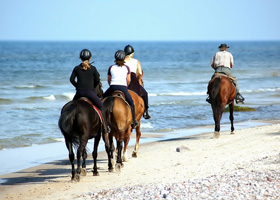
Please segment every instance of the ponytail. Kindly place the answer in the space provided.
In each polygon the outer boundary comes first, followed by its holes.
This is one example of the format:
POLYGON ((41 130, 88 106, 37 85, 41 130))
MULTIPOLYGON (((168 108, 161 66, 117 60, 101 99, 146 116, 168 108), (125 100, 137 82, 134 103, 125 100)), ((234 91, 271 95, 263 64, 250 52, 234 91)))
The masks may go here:
POLYGON ((84 60, 82 63, 82 67, 83 65, 82 69, 85 70, 87 70, 92 67, 90 65, 89 63, 89 60, 84 60))

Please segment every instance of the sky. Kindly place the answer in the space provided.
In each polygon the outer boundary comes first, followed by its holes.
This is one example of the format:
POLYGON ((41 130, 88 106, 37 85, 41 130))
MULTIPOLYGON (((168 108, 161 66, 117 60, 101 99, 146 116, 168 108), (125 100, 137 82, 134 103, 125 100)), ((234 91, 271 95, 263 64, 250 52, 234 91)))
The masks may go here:
POLYGON ((141 0, 137 1, 129 0, 19 0, 0 0, 0 40, 4 41, 9 40, 70 41, 213 41, 222 40, 226 41, 243 40, 280 40, 280 0, 141 0))

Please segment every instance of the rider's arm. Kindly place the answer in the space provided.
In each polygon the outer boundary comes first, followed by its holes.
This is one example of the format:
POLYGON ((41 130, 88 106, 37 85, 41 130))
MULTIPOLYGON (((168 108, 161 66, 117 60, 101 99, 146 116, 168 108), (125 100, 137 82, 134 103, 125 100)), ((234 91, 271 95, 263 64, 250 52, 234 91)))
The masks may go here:
POLYGON ((214 55, 211 60, 211 66, 215 71, 216 68, 214 64, 215 56, 216 55, 214 55))
POLYGON ((126 77, 127 81, 127 87, 129 85, 131 81, 131 77, 130 73, 128 74, 127 75, 127 79, 126 77))
POLYGON ((75 88, 77 86, 77 82, 75 81, 76 75, 75 70, 74 68, 70 77, 70 81, 75 88))
POLYGON ((233 65, 234 61, 233 63, 233 57, 231 53, 230 56, 230 68, 232 68, 234 64, 233 65))
POLYGON ((140 63, 137 59, 137 73, 141 75, 142 75, 142 68, 140 63))
POLYGON ((111 75, 108 75, 107 77, 107 81, 110 87, 111 79, 111 75))

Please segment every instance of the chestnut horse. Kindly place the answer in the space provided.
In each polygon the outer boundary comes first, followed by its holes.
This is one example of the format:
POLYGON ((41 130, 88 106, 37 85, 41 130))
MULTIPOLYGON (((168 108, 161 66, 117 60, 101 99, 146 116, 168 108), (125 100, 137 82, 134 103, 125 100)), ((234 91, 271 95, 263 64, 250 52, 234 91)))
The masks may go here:
POLYGON ((109 127, 110 125, 111 130, 109 134, 109 146, 105 148, 108 155, 108 170, 112 172, 114 168, 112 162, 114 158, 114 153, 115 149, 113 141, 113 137, 115 137, 117 144, 117 155, 116 170, 120 170, 123 165, 122 160, 123 162, 122 154, 123 146, 124 144, 125 150, 130 139, 131 132, 132 128, 131 127, 132 119, 131 110, 129 104, 125 100, 121 91, 115 91, 112 96, 107 97, 103 101, 105 112, 105 116, 107 120, 109 127))
MULTIPOLYGON (((135 108, 135 118, 138 122, 138 126, 136 128, 136 143, 134 147, 134 150, 131 156, 136 158, 138 155, 139 143, 141 135, 141 119, 144 113, 145 108, 143 99, 138 94, 131 90, 128 90, 134 102, 135 108)), ((127 146, 125 146, 124 151, 125 159, 127 158, 126 154, 127 146)))
MULTIPOLYGON (((98 114, 88 102, 81 99, 71 101, 64 105, 61 111, 61 115, 59 119, 58 125, 65 139, 66 146, 69 152, 69 158, 72 168, 72 180, 76 181, 80 181, 80 175, 86 175, 86 159, 87 157, 86 146, 89 139, 95 138, 94 143, 94 149, 92 155, 94 162, 93 171, 93 175, 98 176, 97 165, 97 152, 99 143, 101 136, 102 124, 98 114), (73 145, 77 150, 77 170, 75 171, 74 161, 75 159, 75 155, 73 149, 73 145), (82 169, 80 165, 81 157, 83 158, 82 169)), ((95 89, 96 93, 99 97, 103 95, 101 82, 95 89)), ((108 146, 108 134, 104 135, 104 132, 102 135, 106 146, 108 146)))
POLYGON ((219 130, 220 132, 220 121, 226 105, 229 105, 230 114, 229 118, 231 122, 231 134, 234 134, 234 127, 233 122, 234 118, 233 116, 234 102, 236 94, 236 92, 235 87, 230 79, 230 78, 223 74, 215 74, 211 81, 209 82, 208 87, 208 92, 210 97, 212 110, 213 110, 213 115, 215 123, 215 127, 214 138, 218 138, 220 135, 219 130))
MULTIPOLYGON (((135 108, 135 112, 136 120, 138 121, 138 125, 136 128, 136 142, 133 153, 132 152, 132 157, 138 157, 139 144, 141 135, 141 119, 143 115, 145 110, 145 106, 144 103, 143 98, 138 95, 135 91, 129 90, 129 92, 134 102, 135 108)), ((140 86, 144 87, 143 76, 143 71, 142 69, 142 74, 138 73, 136 75, 137 80, 140 86)))

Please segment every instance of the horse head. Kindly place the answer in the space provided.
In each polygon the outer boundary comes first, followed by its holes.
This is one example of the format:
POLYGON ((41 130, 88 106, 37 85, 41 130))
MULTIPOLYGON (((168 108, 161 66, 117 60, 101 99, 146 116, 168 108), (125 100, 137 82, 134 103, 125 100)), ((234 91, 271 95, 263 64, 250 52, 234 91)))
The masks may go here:
POLYGON ((95 86, 94 91, 100 99, 101 97, 102 99, 103 94, 102 83, 100 82, 95 86))

